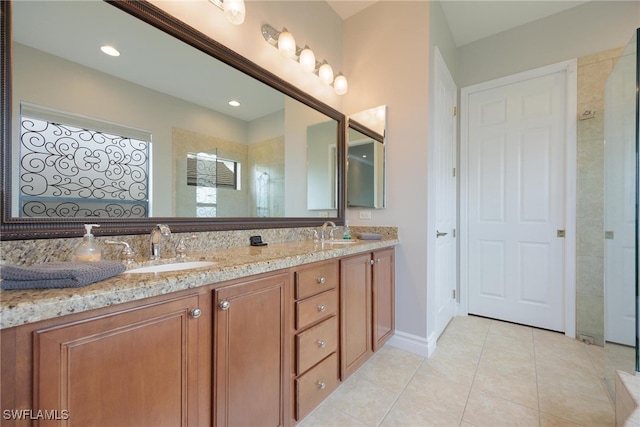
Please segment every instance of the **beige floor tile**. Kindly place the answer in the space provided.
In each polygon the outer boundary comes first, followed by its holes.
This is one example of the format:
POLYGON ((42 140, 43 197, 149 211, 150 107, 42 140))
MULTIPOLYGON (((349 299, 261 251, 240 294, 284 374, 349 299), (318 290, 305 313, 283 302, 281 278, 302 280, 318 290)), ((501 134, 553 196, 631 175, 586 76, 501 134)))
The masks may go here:
POLYGON ((540 411, 583 425, 605 427, 614 425, 614 411, 612 406, 609 401, 586 396, 558 386, 539 382, 538 387, 540 411))
POLYGON ((514 337, 503 335, 493 334, 489 333, 484 345, 483 351, 496 351, 517 354, 523 356, 534 356, 534 346, 532 338, 528 340, 521 337, 514 337))
POLYGON ((507 400, 477 391, 472 390, 463 416, 463 420, 479 427, 483 426, 492 427, 507 426, 514 427, 518 426, 533 427, 539 426, 539 418, 537 410, 523 406, 507 400))
POLYGON ((582 427, 582 426, 573 422, 542 412, 538 415, 540 415, 540 427, 582 427))
POLYGON ((460 419, 462 415, 470 389, 470 385, 462 384, 440 376, 420 372, 416 372, 413 378, 399 397, 406 401, 413 401, 417 405, 422 405, 438 409, 440 411, 460 419))
POLYGON ((535 375, 536 369, 535 357, 530 354, 507 352, 494 349, 488 349, 483 351, 478 365, 502 371, 505 376, 521 374, 527 373, 525 374, 535 375))
POLYGON ((526 372, 512 373, 506 376, 502 370, 480 366, 477 371, 472 388, 472 395, 474 391, 492 395, 533 409, 538 411, 538 400, 536 376, 532 373, 526 372))
POLYGON ((396 426, 419 427, 440 426, 445 427, 458 426, 460 422, 460 417, 450 414, 444 413, 430 406, 425 405, 415 399, 409 395, 401 395, 397 402, 389 412, 381 424, 383 426, 396 426))
POLYGON ((310 414, 301 421, 297 426, 302 427, 352 427, 365 426, 368 425, 345 413, 338 408, 330 404, 325 402, 318 407, 310 414))
POLYGON ((579 394, 602 400, 609 401, 602 379, 594 374, 581 369, 568 369, 560 364, 539 364, 537 368, 538 384, 548 384, 563 388, 572 393, 579 394))
POLYGON ((390 391, 367 380, 358 377, 354 375, 346 381, 335 391, 327 398, 326 402, 336 408, 368 425, 376 425, 380 423, 399 395, 390 391))
POLYGON ((435 357, 425 360, 418 369, 417 372, 425 374, 430 374, 436 376, 468 386, 470 388, 474 378, 478 366, 477 363, 470 362, 463 359, 452 357, 447 357, 444 355, 440 357, 435 357))
POLYGON ((525 342, 532 342, 533 338, 533 328, 526 326, 505 322, 497 321, 493 321, 490 326, 489 330, 489 334, 493 334, 510 337, 516 339, 521 340, 525 342))
POLYGON ((441 340, 443 341, 438 341, 436 349, 431 357, 446 358, 457 358, 469 362, 478 363, 483 347, 481 344, 475 344, 459 340, 441 340))
POLYGON ((357 371, 354 376, 365 379, 390 391, 399 394, 406 386, 418 368, 425 359, 412 353, 406 352, 389 346, 385 346, 372 356, 370 360, 357 371))

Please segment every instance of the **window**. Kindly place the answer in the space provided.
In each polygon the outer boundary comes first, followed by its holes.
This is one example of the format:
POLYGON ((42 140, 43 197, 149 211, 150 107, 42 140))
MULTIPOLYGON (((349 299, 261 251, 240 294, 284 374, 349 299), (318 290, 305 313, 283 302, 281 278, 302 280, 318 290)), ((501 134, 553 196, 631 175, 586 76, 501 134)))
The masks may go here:
POLYGON ((240 190, 240 163, 235 161, 218 158, 217 154, 201 153, 187 153, 187 185, 192 186, 196 186, 196 217, 217 217, 216 211, 218 191, 219 188, 224 188, 232 190, 240 190))
POLYGON ((119 218, 147 217, 149 213, 149 154, 151 138, 151 133, 120 126, 93 119, 55 111, 27 104, 21 104, 20 151, 20 215, 24 217, 96 217, 119 218))

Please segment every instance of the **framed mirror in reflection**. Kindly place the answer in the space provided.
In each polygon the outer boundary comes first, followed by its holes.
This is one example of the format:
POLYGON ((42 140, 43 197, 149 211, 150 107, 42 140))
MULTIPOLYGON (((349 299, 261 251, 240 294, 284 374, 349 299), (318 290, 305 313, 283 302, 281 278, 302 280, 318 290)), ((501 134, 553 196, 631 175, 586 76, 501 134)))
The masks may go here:
POLYGON ((347 208, 381 209, 385 207, 385 156, 386 146, 385 137, 386 115, 386 106, 379 106, 350 116, 347 136, 348 144, 347 167, 347 208))
POLYGON ((90 218, 109 234, 147 232, 147 228, 161 219, 178 231, 319 225, 318 213, 307 207, 307 128, 328 122, 333 130, 327 137, 336 148, 333 168, 335 180, 326 184, 331 210, 325 215, 340 223, 344 208, 342 185, 343 176, 344 116, 145 2, 32 2, 3 2, 3 44, 10 48, 11 74, 3 75, 4 121, 11 130, 2 132, 6 166, 3 175, 3 239, 37 237, 39 230, 46 230, 47 237, 75 233, 79 224, 90 218), (99 49, 106 45, 119 50, 119 56, 107 56, 99 49), (8 44, 9 24, 13 40, 8 44))

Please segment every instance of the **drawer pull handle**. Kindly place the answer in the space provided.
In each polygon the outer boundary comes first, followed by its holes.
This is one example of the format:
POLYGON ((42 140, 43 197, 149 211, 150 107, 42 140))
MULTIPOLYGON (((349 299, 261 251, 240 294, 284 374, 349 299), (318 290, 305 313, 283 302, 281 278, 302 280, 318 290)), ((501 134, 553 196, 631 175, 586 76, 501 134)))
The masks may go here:
POLYGON ((324 312, 326 309, 325 305, 318 305, 317 308, 319 312, 324 312))
POLYGON ((325 282, 325 278, 323 277, 319 277, 318 279, 317 277, 317 282, 320 284, 324 284, 325 282))
POLYGON ((199 308, 195 308, 191 310, 190 314, 192 318, 198 318, 201 316, 202 312, 203 311, 199 308))
POLYGON ((218 305, 220 309, 224 311, 229 309, 230 305, 229 301, 224 300, 226 301, 221 301, 218 305))
POLYGON ((318 343, 317 342, 319 348, 324 348, 326 346, 326 342, 322 340, 319 340, 318 343))
POLYGON ((318 389, 324 389, 326 388, 326 384, 324 382, 320 381, 318 381, 317 384, 318 389))

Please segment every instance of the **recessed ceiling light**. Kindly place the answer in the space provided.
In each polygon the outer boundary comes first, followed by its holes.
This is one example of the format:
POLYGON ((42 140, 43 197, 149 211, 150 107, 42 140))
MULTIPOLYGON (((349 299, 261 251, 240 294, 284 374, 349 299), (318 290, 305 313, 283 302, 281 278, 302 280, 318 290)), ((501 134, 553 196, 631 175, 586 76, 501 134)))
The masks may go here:
POLYGON ((108 55, 113 56, 115 57, 120 56, 120 52, 115 48, 111 46, 107 45, 105 45, 100 48, 102 52, 108 55))
POLYGON ((368 156, 365 154, 361 156, 364 158, 365 158, 368 156))
POLYGON ((240 106, 240 103, 238 101, 234 100, 231 100, 227 103, 231 106, 236 107, 240 106))

